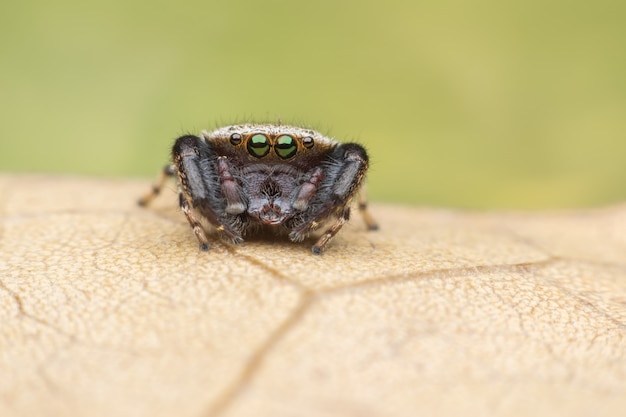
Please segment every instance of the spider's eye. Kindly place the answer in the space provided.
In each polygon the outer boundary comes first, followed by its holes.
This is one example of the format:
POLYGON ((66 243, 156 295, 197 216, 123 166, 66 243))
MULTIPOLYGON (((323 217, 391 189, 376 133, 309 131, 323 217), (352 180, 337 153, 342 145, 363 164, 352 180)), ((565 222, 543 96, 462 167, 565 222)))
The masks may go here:
POLYGON ((295 155, 297 148, 296 143, 293 137, 286 135, 281 135, 276 139, 275 150, 278 155, 283 159, 287 159, 295 155))
POLYGON ((233 133, 230 137, 230 143, 234 146, 235 146, 239 145, 242 141, 242 136, 238 133, 233 133))
POLYGON ((314 141, 312 137, 308 136, 302 139, 303 145, 307 148, 312 148, 314 144, 314 141))
POLYGON ((248 152, 253 156, 260 158, 266 156, 270 149, 270 147, 268 139, 265 135, 261 134, 255 134, 248 140, 247 145, 248 152))

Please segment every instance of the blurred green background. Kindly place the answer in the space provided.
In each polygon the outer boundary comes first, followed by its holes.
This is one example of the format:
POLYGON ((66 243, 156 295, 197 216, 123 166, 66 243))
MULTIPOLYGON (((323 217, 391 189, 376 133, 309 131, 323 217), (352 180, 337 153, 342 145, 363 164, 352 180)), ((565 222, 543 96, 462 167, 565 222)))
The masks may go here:
POLYGON ((540 208, 594 206, 626 199, 626 1, 489 0, 367 1, 167 1, 111 0, 105 2, 35 0, 26 2, 4 2, 0 7, 0 115, 0 171, 72 173, 102 176, 144 176, 148 183, 166 161, 173 139, 183 133, 249 119, 305 124, 342 140, 357 140, 367 146, 372 158, 369 191, 371 200, 474 208, 540 208))

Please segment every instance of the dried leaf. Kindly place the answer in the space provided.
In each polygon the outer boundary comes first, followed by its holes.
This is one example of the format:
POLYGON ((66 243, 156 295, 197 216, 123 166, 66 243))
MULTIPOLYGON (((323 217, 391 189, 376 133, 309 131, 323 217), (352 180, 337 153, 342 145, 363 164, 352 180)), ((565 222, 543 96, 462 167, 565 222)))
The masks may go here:
POLYGON ((0 175, 0 416, 326 416, 507 415, 621 415, 626 406, 626 206, 590 211, 550 213, 474 213, 378 205, 371 206, 382 230, 367 233, 357 214, 321 257, 310 255, 310 242, 294 244, 284 239, 253 238, 234 248, 213 238, 210 252, 200 252, 183 215, 178 212, 175 193, 167 190, 148 210, 135 207, 135 199, 149 188, 148 182, 0 175))

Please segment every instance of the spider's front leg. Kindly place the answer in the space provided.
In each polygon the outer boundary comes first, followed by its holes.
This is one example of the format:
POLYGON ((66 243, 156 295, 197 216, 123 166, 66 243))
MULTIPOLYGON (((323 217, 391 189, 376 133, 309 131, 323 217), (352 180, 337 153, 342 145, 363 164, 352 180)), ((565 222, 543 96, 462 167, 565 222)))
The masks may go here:
MULTIPOLYGON (((368 157, 364 148, 358 144, 348 143, 336 147, 329 156, 329 163, 323 168, 317 168, 310 174, 308 179, 300 188, 293 205, 295 209, 303 212, 304 221, 295 227, 290 234, 290 238, 294 241, 300 241, 311 231, 318 227, 321 222, 331 215, 335 215, 336 219, 312 247, 312 253, 321 254, 329 243, 349 218, 351 201, 362 185, 368 166, 368 157), (310 212, 305 211, 310 208, 310 212)), ((367 212, 365 200, 363 196, 359 206, 362 212, 370 230, 375 230, 378 226, 367 212)))
POLYGON ((245 211, 245 204, 241 197, 237 186, 225 160, 217 158, 209 144, 204 139, 191 135, 179 137, 172 148, 172 158, 178 174, 180 192, 179 197, 180 206, 195 234, 200 244, 200 249, 205 250, 209 247, 206 235, 192 209, 195 209, 213 225, 217 230, 234 243, 239 243, 243 241, 240 233, 232 228, 230 224, 223 222, 220 215, 220 206, 222 199, 226 200, 226 214, 237 214, 245 211))

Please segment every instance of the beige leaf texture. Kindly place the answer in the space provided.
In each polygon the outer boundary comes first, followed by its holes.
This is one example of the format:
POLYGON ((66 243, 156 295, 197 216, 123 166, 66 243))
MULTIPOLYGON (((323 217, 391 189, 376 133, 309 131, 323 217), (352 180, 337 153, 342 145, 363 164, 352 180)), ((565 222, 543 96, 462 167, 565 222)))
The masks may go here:
POLYGON ((626 205, 593 210, 540 213, 478 213, 372 204, 371 209, 382 229, 368 233, 357 213, 321 257, 310 254, 311 241, 296 245, 283 238, 253 237, 238 246, 225 245, 210 233, 212 249, 202 253, 177 204, 173 184, 147 210, 135 206, 136 198, 149 189, 150 181, 4 175, 0 177, 0 416, 309 416, 415 416, 419 415, 546 416, 622 415, 626 407, 626 205))

